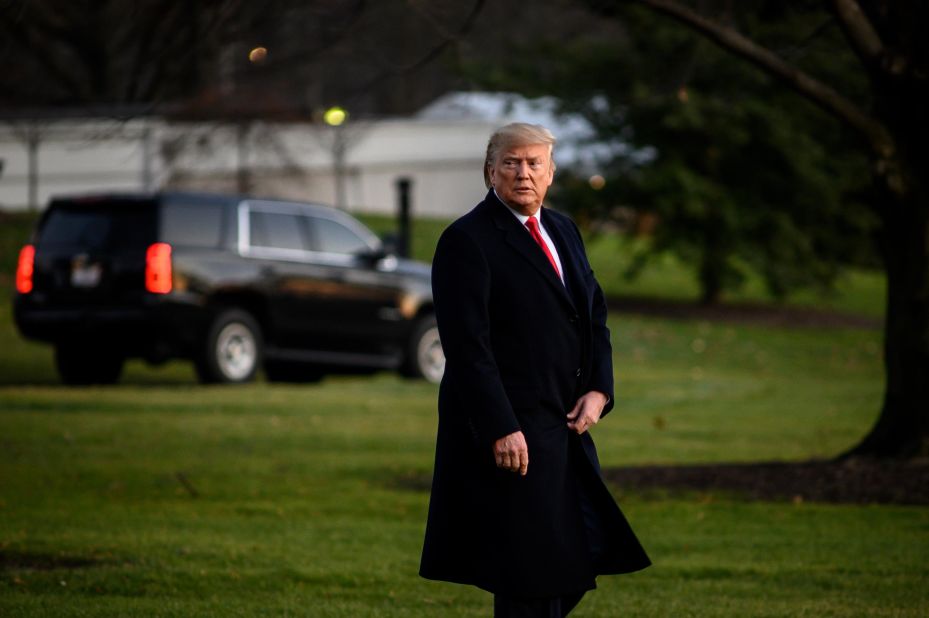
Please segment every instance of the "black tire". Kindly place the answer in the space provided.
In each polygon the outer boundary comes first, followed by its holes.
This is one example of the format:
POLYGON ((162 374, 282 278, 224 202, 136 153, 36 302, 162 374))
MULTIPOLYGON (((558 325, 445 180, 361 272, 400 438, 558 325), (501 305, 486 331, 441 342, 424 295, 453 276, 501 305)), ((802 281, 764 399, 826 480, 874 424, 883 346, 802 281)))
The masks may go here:
POLYGON ((262 363, 264 342, 261 330, 256 320, 248 312, 238 309, 225 309, 217 313, 210 326, 199 357, 195 363, 198 376, 202 383, 221 383, 232 384, 249 382, 254 378, 262 363))
POLYGON ((401 369, 402 375, 412 378, 423 379, 431 383, 439 383, 444 372, 445 358, 442 350, 435 316, 430 314, 421 317, 414 327, 407 345, 405 361, 401 369))
POLYGON ((313 383, 318 382, 324 377, 325 373, 319 365, 292 361, 276 361, 269 360, 264 363, 265 374, 268 382, 291 383, 313 383))
POLYGON ((98 343, 78 341, 59 342, 55 346, 55 365, 62 382, 68 385, 105 385, 117 383, 122 373, 125 357, 121 352, 100 346, 98 343))

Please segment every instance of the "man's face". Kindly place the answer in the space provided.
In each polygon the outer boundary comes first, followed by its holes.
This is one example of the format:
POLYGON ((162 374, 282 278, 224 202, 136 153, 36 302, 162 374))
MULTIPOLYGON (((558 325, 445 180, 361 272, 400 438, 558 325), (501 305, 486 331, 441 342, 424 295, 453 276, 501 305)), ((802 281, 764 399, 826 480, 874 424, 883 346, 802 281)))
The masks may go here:
POLYGON ((507 205, 524 215, 533 215, 540 207, 547 190, 552 183, 554 171, 548 145, 543 144, 516 146, 502 150, 490 170, 490 180, 497 194, 507 205))

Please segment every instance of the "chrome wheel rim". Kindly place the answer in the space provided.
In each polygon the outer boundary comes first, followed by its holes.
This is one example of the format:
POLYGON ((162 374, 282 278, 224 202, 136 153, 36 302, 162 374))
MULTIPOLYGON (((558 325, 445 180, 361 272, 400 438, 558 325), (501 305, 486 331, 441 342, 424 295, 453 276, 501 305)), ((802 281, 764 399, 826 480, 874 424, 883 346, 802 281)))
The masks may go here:
POLYGON ((446 360, 440 341, 438 328, 434 326, 424 332, 418 343, 417 350, 417 360, 420 371, 425 379, 432 383, 439 383, 444 373, 446 360))
POLYGON ((233 322, 227 325, 221 330, 217 339, 216 350, 216 358, 218 367, 224 376, 231 381, 240 381, 246 379, 255 368, 257 359, 257 346, 254 335, 249 328, 240 323, 233 322))

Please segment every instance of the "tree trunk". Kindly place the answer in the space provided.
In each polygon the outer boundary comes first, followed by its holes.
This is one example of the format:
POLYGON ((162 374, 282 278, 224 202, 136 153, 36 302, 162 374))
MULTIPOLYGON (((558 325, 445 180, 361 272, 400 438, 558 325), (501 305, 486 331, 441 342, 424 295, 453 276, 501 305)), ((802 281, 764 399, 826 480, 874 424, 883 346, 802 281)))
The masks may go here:
POLYGON ((724 245, 724 235, 721 230, 725 224, 722 218, 716 211, 714 205, 709 205, 707 219, 701 224, 705 227, 702 232, 700 262, 697 275, 700 286, 700 301, 703 306, 719 305, 727 282, 729 247, 724 245))
POLYGON ((236 181, 236 191, 242 195, 248 195, 251 191, 251 170, 249 166, 250 135, 251 125, 248 120, 241 120, 236 125, 236 146, 237 158, 236 181))
POLYGON ((876 162, 876 189, 881 198, 878 208, 883 224, 883 245, 888 288, 884 344, 886 387, 882 410, 870 433, 842 457, 905 457, 929 455, 929 177, 929 122, 925 122, 929 103, 929 56, 922 42, 922 28, 927 12, 924 2, 834 2, 836 13, 870 76, 875 113, 865 114, 855 103, 724 24, 711 20, 677 0, 636 0, 655 11, 669 15, 780 80, 856 130, 867 143, 876 162))
POLYGON ((38 169, 38 153, 40 141, 40 133, 36 122, 32 122, 27 125, 28 177, 28 193, 27 202, 29 211, 35 212, 39 209, 38 196, 39 171, 38 169))
POLYGON ((921 171, 929 169, 929 156, 924 154, 926 147, 914 125, 910 125, 912 138, 897 135, 908 164, 902 176, 906 181, 897 188, 883 178, 878 179, 878 186, 883 190, 884 198, 880 205, 883 224, 883 246, 888 288, 884 344, 886 384, 883 405, 876 423, 862 441, 842 457, 908 457, 929 455, 929 182, 921 171))
POLYGON ((702 261, 698 275, 701 293, 700 300, 701 304, 707 306, 718 305, 721 299, 723 286, 721 267, 714 258, 714 256, 705 254, 702 261))

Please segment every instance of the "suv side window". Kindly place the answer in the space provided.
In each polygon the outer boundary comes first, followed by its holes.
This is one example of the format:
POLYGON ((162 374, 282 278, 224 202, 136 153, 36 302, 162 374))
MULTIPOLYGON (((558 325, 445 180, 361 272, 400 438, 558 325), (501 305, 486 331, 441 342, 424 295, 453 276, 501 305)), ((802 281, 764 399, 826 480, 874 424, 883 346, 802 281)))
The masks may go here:
POLYGON ((163 205, 161 217, 161 239, 174 245, 192 247, 217 248, 222 240, 223 224, 223 207, 218 204, 196 204, 168 203, 163 205))
POLYGON ((315 243, 315 250, 327 253, 355 255, 370 249, 367 243, 351 229, 340 223, 331 219, 320 217, 307 217, 311 226, 315 243))
POLYGON ((249 215, 249 223, 250 245, 255 247, 290 250, 305 251, 309 249, 304 240, 303 217, 295 214, 257 211, 253 210, 249 215))

